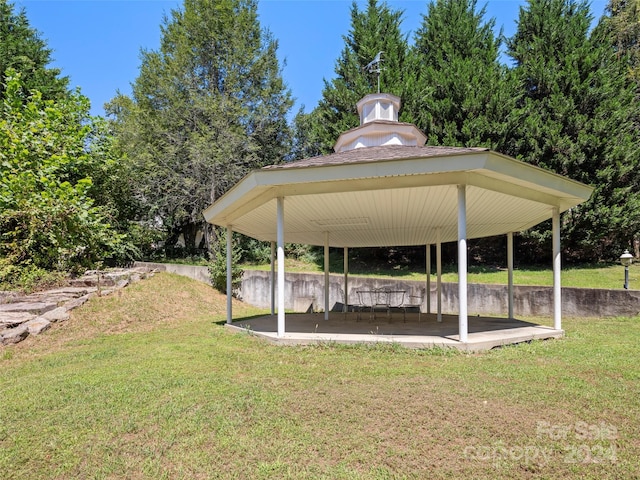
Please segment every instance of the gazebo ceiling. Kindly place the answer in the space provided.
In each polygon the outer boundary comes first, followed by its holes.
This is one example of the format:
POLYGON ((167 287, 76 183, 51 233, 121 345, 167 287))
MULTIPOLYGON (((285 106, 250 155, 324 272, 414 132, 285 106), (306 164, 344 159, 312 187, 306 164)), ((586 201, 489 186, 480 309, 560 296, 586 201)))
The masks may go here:
POLYGON ((325 232, 329 232, 329 245, 336 247, 353 247, 423 245, 457 240, 458 216, 457 185, 466 185, 467 209, 467 238, 478 238, 525 230, 551 217, 554 206, 563 212, 587 200, 593 188, 486 149, 442 147, 383 146, 357 149, 341 153, 263 168, 248 175, 204 212, 206 221, 221 226, 231 226, 233 230, 260 240, 275 241, 277 236, 276 203, 278 197, 284 197, 284 229, 286 242, 320 245, 325 243, 325 232))

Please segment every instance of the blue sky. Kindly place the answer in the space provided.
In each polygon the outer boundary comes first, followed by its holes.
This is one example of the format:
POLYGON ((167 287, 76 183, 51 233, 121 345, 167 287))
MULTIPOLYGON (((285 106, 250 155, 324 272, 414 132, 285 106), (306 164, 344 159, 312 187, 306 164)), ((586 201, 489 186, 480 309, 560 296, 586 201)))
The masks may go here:
MULTIPOLYGON (((54 65, 70 78, 72 87, 79 86, 83 94, 91 99, 93 115, 104 114, 103 104, 115 96, 116 92, 130 93, 130 85, 138 75, 140 60, 140 49, 157 49, 160 41, 160 26, 164 14, 181 5, 182 1, 170 0, 12 0, 18 8, 24 7, 31 26, 37 29, 53 51, 54 65)), ((259 11, 261 25, 270 30, 279 43, 279 58, 286 61, 282 74, 297 101, 294 112, 303 104, 309 112, 320 99, 324 79, 333 79, 335 63, 344 45, 343 37, 349 30, 351 0, 260 0, 259 11)), ((496 28, 502 27, 507 37, 514 32, 519 8, 524 0, 489 0, 487 4, 487 18, 496 17, 496 28)), ((386 0, 391 8, 404 10, 403 31, 412 37, 427 10, 427 0, 386 0)), ((593 0, 592 13, 598 19, 602 13, 607 0, 593 0)), ((366 0, 358 0, 362 9, 366 8, 366 0)))

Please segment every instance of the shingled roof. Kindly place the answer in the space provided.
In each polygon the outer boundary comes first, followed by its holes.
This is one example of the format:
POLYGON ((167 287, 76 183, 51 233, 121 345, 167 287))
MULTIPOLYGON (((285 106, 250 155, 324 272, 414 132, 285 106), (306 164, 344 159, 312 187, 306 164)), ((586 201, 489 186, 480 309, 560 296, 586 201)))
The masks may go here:
POLYGON ((395 160, 401 160, 422 158, 443 157, 457 155, 471 154, 490 151, 486 148, 470 147, 422 146, 424 147, 393 145, 388 145, 356 149, 334 154, 313 157, 293 162, 266 166, 263 170, 318 167, 333 165, 350 164, 357 164, 371 162, 395 160))

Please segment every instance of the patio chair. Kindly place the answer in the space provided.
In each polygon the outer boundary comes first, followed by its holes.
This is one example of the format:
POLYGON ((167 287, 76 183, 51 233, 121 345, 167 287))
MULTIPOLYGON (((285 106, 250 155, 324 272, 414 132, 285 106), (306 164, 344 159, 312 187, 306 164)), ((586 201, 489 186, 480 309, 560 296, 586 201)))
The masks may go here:
MULTIPOLYGON (((406 294, 406 290, 387 290, 387 299, 388 317, 390 322, 392 319, 392 314, 393 310, 397 310, 402 309, 404 313, 405 298, 406 294)), ((403 321, 407 322, 406 321, 406 313, 403 317, 403 321)))
POLYGON ((388 312, 388 296, 386 291, 382 289, 373 289, 369 290, 359 290, 356 292, 358 296, 359 302, 358 315, 357 320, 359 321, 361 316, 361 312, 368 310, 369 312, 369 320, 374 319, 375 321, 375 315, 376 311, 383 309, 388 312))
POLYGON ((425 297, 426 292, 426 288, 421 288, 418 295, 406 295, 407 302, 402 305, 404 318, 404 321, 406 321, 406 312, 408 308, 417 308, 419 316, 418 317, 420 323, 421 319, 421 307, 425 297))
POLYGON ((376 289, 372 292, 371 303, 371 311, 374 321, 376 318, 376 311, 387 311, 387 318, 391 321, 391 290, 387 288, 380 288, 376 289))
POLYGON ((346 302, 346 298, 345 293, 343 289, 340 290, 342 297, 343 309, 343 313, 346 318, 346 313, 353 312, 358 312, 357 320, 359 321, 360 317, 360 313, 364 306, 360 297, 360 292, 356 292, 355 299, 352 291, 349 297, 349 303, 346 302))
POLYGON ((358 304, 354 304, 354 308, 357 313, 357 317, 356 321, 360 321, 361 317, 361 313, 367 308, 371 308, 371 291, 357 290, 356 292, 358 304))

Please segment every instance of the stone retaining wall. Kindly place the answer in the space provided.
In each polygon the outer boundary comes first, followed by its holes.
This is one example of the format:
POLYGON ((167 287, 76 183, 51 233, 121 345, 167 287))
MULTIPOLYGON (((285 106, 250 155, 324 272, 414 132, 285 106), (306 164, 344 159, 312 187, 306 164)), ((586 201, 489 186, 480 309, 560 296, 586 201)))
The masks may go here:
POLYGON ((37 335, 47 330, 52 323, 67 321, 70 317, 69 311, 82 305, 95 295, 101 296, 108 295, 130 284, 153 275, 154 271, 142 267, 131 269, 111 269, 107 271, 88 271, 82 277, 69 280, 67 285, 59 288, 44 291, 40 291, 27 295, 21 295, 15 292, 0 292, 0 345, 8 345, 17 343, 22 341, 30 335, 37 335))
MULTIPOLYGON (((563 287, 562 292, 562 315, 577 317, 630 316, 640 315, 640 290, 612 290, 563 287)), ((320 274, 287 273, 285 277, 285 308, 292 311, 303 312, 313 308, 315 312, 324 309, 324 276, 320 274)), ((468 314, 473 315, 507 315, 507 286, 501 285, 468 284, 468 314)), ((514 316, 553 316, 552 287, 515 285, 514 290, 514 316)), ((242 297, 245 302, 261 308, 270 308, 271 299, 269 273, 264 271, 245 271, 242 284, 242 297)), ((387 287, 397 290, 406 290, 408 295, 419 295, 426 282, 368 278, 349 276, 349 304, 357 299, 356 291, 387 287)), ((209 283, 207 267, 136 262, 136 265, 165 270, 209 283)), ((458 294, 457 283, 442 283, 442 313, 458 313, 458 294)), ((340 275, 330 275, 329 303, 332 309, 341 309, 343 304, 343 287, 344 277, 340 275)), ((436 312, 436 285, 434 277, 431 283, 431 311, 436 312)), ((426 301, 421 309, 426 312, 426 301)))

